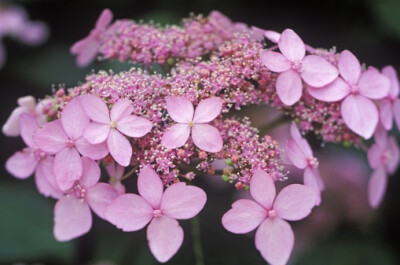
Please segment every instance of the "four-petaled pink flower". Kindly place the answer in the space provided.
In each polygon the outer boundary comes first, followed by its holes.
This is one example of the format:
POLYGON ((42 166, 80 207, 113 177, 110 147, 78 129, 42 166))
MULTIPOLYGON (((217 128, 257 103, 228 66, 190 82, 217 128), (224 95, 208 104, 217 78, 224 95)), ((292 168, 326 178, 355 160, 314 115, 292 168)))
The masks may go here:
POLYGON ((370 99, 381 99, 387 96, 390 86, 390 82, 388 78, 381 74, 375 69, 370 68, 361 74, 361 66, 357 58, 349 51, 346 50, 340 54, 338 62, 339 72, 342 78, 338 78, 330 84, 324 87, 315 88, 309 87, 308 90, 312 96, 321 101, 332 102, 344 99, 341 105, 341 112, 344 122, 351 130, 366 139, 370 138, 373 134, 375 130, 379 120, 377 107, 370 99))
POLYGON ((294 235, 290 225, 284 220, 293 221, 302 219, 309 215, 315 204, 317 197, 313 190, 303 185, 297 184, 293 184, 286 187, 276 196, 276 192, 274 182, 270 176, 264 171, 257 171, 254 174, 250 183, 250 192, 253 200, 245 199, 240 199, 232 204, 232 209, 225 213, 222 219, 223 226, 230 232, 240 234, 250 232, 258 227, 255 236, 255 243, 256 247, 261 253, 265 260, 274 265, 286 264, 288 260, 294 244, 294 235))
POLYGON ((114 187, 120 194, 124 194, 125 192, 125 187, 121 182, 125 168, 114 162, 111 162, 108 166, 107 164, 106 170, 110 178, 110 182, 109 180, 110 185, 114 187))
POLYGON ((38 130, 34 133, 33 138, 37 146, 46 153, 55 154, 54 165, 54 172, 58 187, 62 190, 67 190, 71 188, 75 181, 79 179, 82 175, 83 169, 81 155, 97 160, 104 158, 108 153, 107 147, 104 143, 96 144, 91 144, 83 138, 83 132, 90 121, 83 110, 80 102, 80 98, 74 98, 65 106, 60 119, 50 122, 44 124, 42 128, 38 130))
POLYGON ((301 98, 303 89, 302 79, 307 84, 314 87, 322 87, 332 82, 338 75, 337 69, 325 59, 316 55, 311 55, 305 56, 306 48, 300 37, 291 29, 285 29, 279 38, 278 43, 279 48, 282 53, 271 51, 266 51, 261 54, 261 59, 264 65, 272 71, 280 73, 276 81, 276 87, 278 96, 283 103, 290 106, 296 103, 301 98))
POLYGON ((168 148, 177 148, 183 146, 187 141, 191 133, 193 142, 198 148, 208 152, 216 153, 222 149, 223 143, 220 132, 214 127, 208 124, 210 122, 216 118, 221 112, 223 102, 221 98, 215 97, 209 98, 204 100, 199 103, 195 112, 191 102, 186 97, 170 97, 167 101, 167 110, 172 119, 178 123, 173 125, 164 133, 162 140, 162 145, 168 148))
POLYGON ((316 202, 318 206, 321 202, 321 192, 324 188, 324 184, 320 176, 318 165, 319 164, 317 158, 314 157, 312 150, 309 144, 301 135, 295 123, 292 123, 290 129, 291 139, 287 140, 286 146, 288 156, 294 166, 300 169, 304 169, 303 181, 305 185, 311 188, 315 191, 318 196, 316 202))
POLYGON ((389 91, 388 96, 380 101, 380 119, 381 123, 386 130, 391 130, 393 123, 393 117, 395 121, 398 129, 400 130, 400 104, 399 93, 400 87, 399 82, 396 71, 392 66, 387 66, 382 69, 382 74, 389 78, 390 82, 390 87, 389 91))
POLYGON ((140 196, 135 194, 128 194, 120 195, 107 209, 105 213, 106 219, 124 231, 136 231, 141 229, 151 222, 147 229, 147 237, 150 249, 156 259, 160 262, 166 262, 177 252, 183 241, 183 231, 176 219, 188 219, 193 217, 201 211, 207 199, 204 191, 198 187, 188 186, 184 183, 177 183, 170 186, 163 193, 163 185, 161 180, 154 170, 150 166, 146 166, 140 172, 138 179, 138 189, 140 196))
POLYGON ((96 20, 95 28, 91 31, 87 37, 74 43, 70 50, 71 54, 77 55, 76 61, 79 66, 83 67, 88 65, 95 57, 97 53, 100 46, 100 37, 107 29, 112 20, 113 16, 112 12, 108 9, 105 9, 101 14, 97 21, 96 20))
POLYGON ((115 189, 108 184, 104 183, 98 183, 100 176, 100 168, 96 162, 86 157, 83 157, 83 173, 79 180, 76 181, 71 189, 67 191, 65 195, 59 199, 54 208, 54 236, 59 241, 67 241, 80 236, 88 232, 92 225, 92 216, 90 210, 91 209, 100 217, 104 219, 104 213, 106 208, 116 199, 119 194, 115 189))
POLYGON ((393 174, 396 170, 399 164, 400 160, 400 152, 399 147, 396 140, 394 136, 388 137, 387 133, 382 126, 378 126, 374 136, 375 142, 368 151, 368 158, 369 164, 374 171, 370 178, 368 185, 368 197, 370 205, 374 208, 378 207, 382 200, 386 190, 388 178, 388 174, 393 174))
POLYGON ((85 95, 81 97, 82 105, 86 113, 92 121, 87 127, 84 132, 85 139, 90 143, 95 144, 102 143, 106 141, 108 149, 110 153, 116 162, 125 167, 130 164, 132 155, 132 147, 129 141, 124 135, 131 137, 138 138, 143 136, 150 132, 152 125, 150 121, 144 118, 132 115, 133 109, 131 102, 127 99, 122 99, 113 105, 110 112, 109 109, 103 100, 93 95, 85 95))

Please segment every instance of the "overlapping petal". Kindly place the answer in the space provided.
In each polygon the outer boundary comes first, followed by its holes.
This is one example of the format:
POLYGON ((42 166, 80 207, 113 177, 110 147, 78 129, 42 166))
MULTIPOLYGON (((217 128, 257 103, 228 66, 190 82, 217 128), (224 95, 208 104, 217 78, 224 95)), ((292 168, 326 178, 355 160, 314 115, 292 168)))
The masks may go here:
POLYGON ((127 99, 120 99, 118 102, 113 105, 111 110, 110 113, 110 117, 112 121, 118 121, 123 118, 130 115, 133 111, 133 107, 131 102, 127 99))
POLYGON ((96 122, 101 123, 109 124, 110 122, 109 110, 105 102, 101 99, 100 98, 93 95, 85 95, 80 97, 81 102, 84 110, 87 115, 91 120, 96 122))
POLYGON ((272 205, 276 195, 275 185, 273 180, 266 172, 262 170, 257 170, 253 175, 250 184, 250 192, 253 199, 266 209, 268 210, 272 208, 272 205))
POLYGON ((207 123, 212 121, 213 120, 221 113, 223 101, 221 98, 217 97, 212 97, 201 101, 196 108, 194 115, 193 121, 196 123, 207 123))
POLYGON ((144 118, 132 115, 128 115, 120 119, 117 123, 117 129, 122 133, 128 136, 138 138, 143 136, 150 132, 152 125, 150 121, 144 118))
POLYGON ((90 188, 87 192, 87 196, 86 198, 87 202, 92 210, 100 217, 104 219, 106 218, 105 215, 106 208, 117 198, 119 194, 111 185, 104 183, 97 183, 96 185, 90 188))
POLYGON ((308 55, 302 60, 303 66, 303 70, 301 74, 302 79, 309 85, 315 87, 321 87, 326 85, 330 83, 336 79, 338 75, 338 70, 330 63, 325 59, 319 56, 313 55, 308 55))
POLYGON ((294 31, 290 29, 285 29, 282 33, 279 39, 278 44, 280 50, 284 56, 292 62, 301 60, 304 58, 305 54, 305 47, 304 43, 301 39, 294 31))
POLYGON ((173 96, 166 100, 168 113, 173 120, 179 123, 187 123, 190 121, 192 121, 194 113, 194 109, 192 104, 187 98, 183 97, 177 97, 173 96))
POLYGON ((215 153, 221 151, 223 144, 222 138, 220 132, 214 127, 208 124, 195 124, 192 128, 192 139, 194 143, 198 148, 208 152, 215 153))
POLYGON ((61 120, 62 126, 69 138, 75 140, 82 136, 84 130, 90 121, 83 109, 80 102, 80 99, 77 97, 68 102, 61 114, 61 120))
POLYGON ((149 166, 144 166, 140 171, 138 178, 138 193, 155 209, 159 209, 160 205, 163 194, 163 186, 162 182, 160 178, 154 170, 149 166))
POLYGON ((54 154, 60 151, 65 148, 68 140, 68 138, 63 128, 60 120, 56 120, 51 122, 45 123, 41 129, 37 130, 33 136, 34 141, 39 148, 47 153, 54 154))
POLYGON ((301 98, 302 94, 303 87, 300 75, 295 71, 293 70, 289 70, 279 74, 279 75, 277 79, 276 84, 277 93, 281 101, 286 105, 290 106, 297 102, 300 98, 301 98))
POLYGON ((291 65, 290 61, 280 53, 272 51, 268 51, 261 53, 260 57, 262 62, 266 67, 272 71, 280 73, 286 71, 290 69, 291 65))
POLYGON ((26 113, 22 113, 19 118, 19 123, 20 133, 23 140, 28 147, 35 147, 36 145, 34 141, 33 140, 33 135, 35 131, 39 128, 39 125, 35 118, 33 118, 31 114, 26 113))
POLYGON ((360 64, 358 60, 354 55, 354 54, 347 50, 343 50, 345 51, 342 51, 339 57, 338 63, 338 67, 340 75, 342 76, 345 81, 351 85, 355 85, 357 84, 361 74, 361 68, 360 64))
POLYGON ((375 208, 379 206, 382 200, 386 190, 387 186, 387 178, 388 178, 383 167, 380 167, 373 172, 368 183, 368 200, 371 207, 375 208))
POLYGON ((132 153, 132 148, 131 144, 128 139, 115 129, 111 129, 109 135, 107 139, 107 146, 109 150, 110 153, 117 163, 125 167, 129 165, 131 161, 132 153))
POLYGON ((167 148, 177 148, 183 146, 187 141, 190 135, 190 127, 186 124, 179 124, 179 123, 173 125, 165 131, 163 136, 162 139, 162 145, 166 147, 167 148))
POLYGON ((6 162, 5 166, 7 171, 15 177, 21 179, 25 179, 32 175, 36 168, 38 162, 37 159, 33 153, 33 149, 25 149, 25 150, 14 153, 6 162))
POLYGON ((54 161, 54 173, 56 177, 56 181, 59 188, 64 191, 70 189, 73 185, 76 180, 79 180, 83 172, 83 168, 82 159, 78 152, 75 148, 70 148, 66 147, 61 151, 56 154, 54 161))

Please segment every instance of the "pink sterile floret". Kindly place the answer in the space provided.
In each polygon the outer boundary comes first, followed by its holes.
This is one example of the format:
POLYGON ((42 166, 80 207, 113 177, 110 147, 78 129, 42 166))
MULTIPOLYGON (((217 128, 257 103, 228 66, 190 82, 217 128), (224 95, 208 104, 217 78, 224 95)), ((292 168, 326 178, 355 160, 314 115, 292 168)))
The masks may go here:
POLYGON ((61 114, 61 118, 57 120, 44 124, 42 128, 38 130, 34 133, 33 138, 37 146, 42 150, 50 154, 55 154, 54 165, 54 172, 58 187, 62 190, 67 190, 71 188, 75 181, 81 177, 83 171, 81 155, 86 156, 92 159, 97 160, 104 158, 108 153, 105 143, 91 144, 83 138, 83 131, 90 122, 82 108, 79 98, 73 98, 66 106, 61 114))
POLYGON ((398 129, 400 129, 400 104, 399 93, 400 87, 398 77, 395 69, 391 66, 387 66, 382 69, 382 74, 389 78, 390 82, 390 87, 389 92, 386 98, 382 99, 379 106, 380 114, 380 119, 381 123, 386 130, 391 130, 393 123, 393 117, 395 121, 398 129))
POLYGON ((256 247, 267 261, 273 265, 285 264, 288 260, 294 244, 294 235, 290 225, 284 220, 293 221, 302 219, 309 215, 315 204, 317 197, 315 192, 311 189, 303 185, 297 184, 293 184, 286 187, 276 196, 276 192, 274 182, 270 176, 264 171, 257 171, 253 176, 250 185, 250 192, 253 200, 247 199, 240 199, 232 204, 232 209, 225 213, 222 219, 223 226, 230 232, 240 234, 250 232, 258 227, 255 237, 255 243, 256 247))
POLYGON ((117 163, 125 167, 130 164, 132 155, 132 147, 129 141, 124 135, 131 137, 138 138, 147 134, 152 129, 152 124, 149 120, 131 114, 133 111, 133 107, 131 103, 128 99, 121 99, 116 103, 115 103, 110 111, 105 102, 101 99, 93 95, 85 95, 81 97, 82 105, 86 113, 92 121, 87 127, 84 132, 84 137, 89 143, 96 144, 106 142, 110 153, 117 163))
POLYGON ((338 75, 337 69, 325 59, 316 55, 311 55, 305 56, 306 49, 304 43, 296 33, 290 29, 286 29, 281 35, 278 41, 279 48, 282 53, 271 51, 266 51, 261 54, 261 59, 264 65, 272 71, 280 73, 276 81, 276 89, 279 97, 283 103, 290 106, 298 102, 302 95, 303 87, 302 80, 309 85, 316 87, 321 87, 326 85, 333 81, 338 75))
POLYGON ((128 194, 120 195, 105 211, 106 219, 124 231, 136 231, 141 229, 151 222, 147 229, 147 237, 150 249, 156 259, 160 262, 166 262, 177 252, 183 241, 183 231, 176 219, 188 219, 193 217, 201 211, 207 199, 204 191, 198 187, 188 186, 184 183, 179 183, 173 184, 163 192, 163 185, 161 179, 150 166, 145 166, 140 172, 138 179, 138 189, 140 196, 135 194, 128 194))
POLYGON ((90 210, 91 209, 100 217, 104 219, 105 218, 104 214, 105 210, 117 197, 119 193, 112 187, 108 184, 104 183, 98 183, 100 176, 100 168, 96 162, 86 157, 83 157, 83 174, 56 204, 54 210, 54 236, 59 241, 67 241, 80 236, 88 232, 92 225, 92 216, 90 210))
POLYGON ((216 128, 208 124, 210 122, 214 120, 221 112, 223 102, 221 98, 215 97, 206 99, 200 102, 195 111, 191 102, 186 97, 176 97, 172 96, 167 101, 167 110, 172 119, 178 123, 173 125, 164 133, 161 144, 168 148, 177 148, 183 146, 192 134, 193 143, 199 148, 205 151, 213 153, 219 152, 222 149, 223 143, 220 133, 216 128))
POLYGON ((108 9, 105 9, 101 14, 97 21, 96 20, 95 28, 90 32, 88 36, 83 39, 78 41, 71 47, 70 52, 75 55, 77 55, 76 61, 79 66, 83 67, 88 65, 95 57, 101 44, 100 41, 101 34, 105 32, 110 24, 112 20, 113 16, 112 12, 108 9))
POLYGON ((341 114, 346 125, 353 131, 366 139, 370 138, 373 134, 375 130, 379 120, 377 107, 370 99, 381 99, 387 96, 390 86, 390 82, 388 78, 381 74, 375 69, 370 68, 361 74, 361 65, 357 59, 350 51, 346 50, 340 54, 338 62, 340 77, 330 84, 326 86, 317 88, 309 87, 308 90, 310 94, 318 100, 330 102, 338 101, 344 99, 341 105, 341 114))
POLYGON ((118 164, 114 162, 111 162, 108 166, 107 164, 106 170, 110 178, 109 184, 112 186, 121 194, 125 193, 125 187, 121 182, 125 168, 118 164))

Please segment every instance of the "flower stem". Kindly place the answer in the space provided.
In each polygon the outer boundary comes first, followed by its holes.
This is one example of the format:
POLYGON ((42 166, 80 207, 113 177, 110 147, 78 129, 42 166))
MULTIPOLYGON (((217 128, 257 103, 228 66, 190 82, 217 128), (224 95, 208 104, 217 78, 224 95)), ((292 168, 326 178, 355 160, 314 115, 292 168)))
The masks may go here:
POLYGON ((191 229, 193 241, 193 248, 195 259, 195 265, 205 265, 203 251, 201 243, 200 226, 199 217, 197 216, 191 219, 191 229))

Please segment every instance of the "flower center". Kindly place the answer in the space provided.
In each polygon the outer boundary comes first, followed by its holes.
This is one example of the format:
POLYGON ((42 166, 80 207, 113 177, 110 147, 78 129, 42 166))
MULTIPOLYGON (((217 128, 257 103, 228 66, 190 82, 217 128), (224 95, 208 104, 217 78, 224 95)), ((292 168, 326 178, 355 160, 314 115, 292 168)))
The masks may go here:
POLYGON ((350 90, 352 94, 358 94, 359 93, 359 89, 358 85, 350 85, 350 90))
POLYGON ((319 163, 317 159, 318 158, 312 157, 311 157, 307 159, 307 165, 312 168, 317 167, 318 167, 319 163))
POLYGON ((153 216, 154 218, 158 218, 162 216, 162 211, 159 209, 157 209, 153 211, 153 216))
POLYGON ((84 200, 86 197, 87 189, 80 184, 79 181, 76 181, 71 189, 70 188, 69 195, 72 195, 80 199, 84 200))
POLYGON ((189 121, 188 123, 189 127, 193 127, 194 125, 194 121, 189 121))
POLYGON ((276 213, 274 209, 272 209, 267 212, 267 217, 272 218, 276 216, 276 213))
POLYGON ((35 149, 33 152, 35 157, 36 157, 37 160, 40 160, 46 157, 47 154, 41 150, 39 149, 35 149))
POLYGON ((117 126, 117 121, 114 120, 110 122, 111 129, 112 128, 116 128, 117 126))
POLYGON ((386 150, 382 155, 381 160, 382 158, 382 163, 385 165, 389 164, 389 163, 392 158, 392 153, 388 150, 386 150))
POLYGON ((291 68, 296 71, 298 72, 302 72, 303 70, 303 66, 302 61, 295 61, 291 63, 291 68))
POLYGON ((67 142, 67 146, 70 148, 74 147, 75 144, 73 140, 69 139, 67 142))

